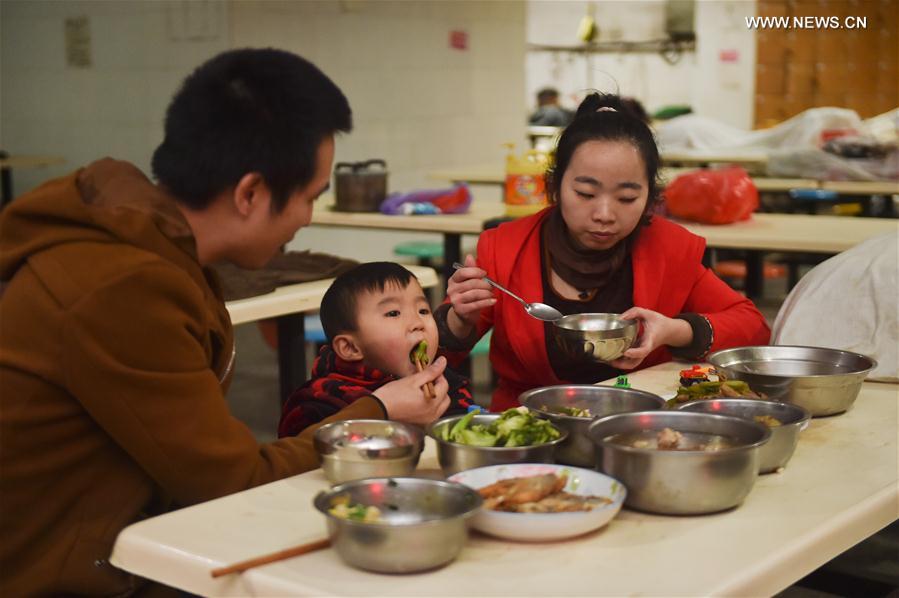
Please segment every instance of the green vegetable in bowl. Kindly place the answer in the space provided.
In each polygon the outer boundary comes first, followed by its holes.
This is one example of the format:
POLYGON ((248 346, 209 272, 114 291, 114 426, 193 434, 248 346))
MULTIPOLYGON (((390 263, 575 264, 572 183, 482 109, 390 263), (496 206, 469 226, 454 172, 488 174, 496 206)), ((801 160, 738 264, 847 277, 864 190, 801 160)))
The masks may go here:
POLYGON ((765 399, 765 395, 752 391, 745 381, 732 380, 724 381, 705 381, 686 386, 679 387, 675 397, 667 401, 669 406, 674 406, 681 403, 704 399, 727 398, 731 397, 740 398, 765 399))
POLYGON ((588 408, 581 408, 570 406, 560 406, 555 408, 549 408, 543 407, 542 410, 550 412, 575 417, 585 417, 589 418, 593 416, 591 412, 588 408))
POLYGON ((447 427, 442 428, 442 440, 470 445, 490 447, 494 446, 503 447, 529 446, 546 443, 559 438, 560 434, 549 421, 536 417, 525 407, 519 407, 506 410, 499 417, 489 425, 471 423, 478 411, 471 411, 453 425, 451 429, 447 427))

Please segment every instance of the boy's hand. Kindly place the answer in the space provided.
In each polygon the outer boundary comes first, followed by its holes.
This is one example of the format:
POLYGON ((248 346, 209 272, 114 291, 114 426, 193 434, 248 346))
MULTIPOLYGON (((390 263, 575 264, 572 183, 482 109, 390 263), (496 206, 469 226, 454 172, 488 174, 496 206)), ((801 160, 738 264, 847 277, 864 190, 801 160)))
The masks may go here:
POLYGON ((386 407, 390 420, 423 425, 431 423, 440 417, 449 406, 448 383, 442 374, 447 364, 445 357, 440 357, 420 372, 405 377, 382 386, 373 393, 386 407), (434 382, 435 399, 426 399, 422 387, 428 382, 434 382))

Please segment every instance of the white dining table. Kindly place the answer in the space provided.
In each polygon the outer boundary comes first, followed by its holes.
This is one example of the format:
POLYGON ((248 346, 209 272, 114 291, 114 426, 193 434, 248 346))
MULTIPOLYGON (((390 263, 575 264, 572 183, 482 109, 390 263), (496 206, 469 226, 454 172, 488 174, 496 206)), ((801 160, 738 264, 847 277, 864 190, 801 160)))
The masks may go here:
MULTIPOLYGON (((794 456, 783 472, 761 476, 742 505, 729 511, 701 516, 659 516, 625 509, 604 528, 580 537, 545 543, 512 542, 474 533, 456 560, 443 568, 415 574, 387 575, 358 570, 342 562, 334 550, 327 549, 216 579, 209 574, 215 568, 325 537, 325 518, 312 507, 313 496, 329 486, 320 469, 133 524, 120 533, 110 560, 116 567, 196 594, 220 596, 664 596, 773 595, 899 517, 899 385, 866 382, 854 406, 846 414, 813 420, 802 434, 794 456)), ((633 387, 665 395, 674 393, 682 363, 667 363, 629 375, 633 387)), ((428 439, 417 474, 439 476, 434 444, 428 439)))

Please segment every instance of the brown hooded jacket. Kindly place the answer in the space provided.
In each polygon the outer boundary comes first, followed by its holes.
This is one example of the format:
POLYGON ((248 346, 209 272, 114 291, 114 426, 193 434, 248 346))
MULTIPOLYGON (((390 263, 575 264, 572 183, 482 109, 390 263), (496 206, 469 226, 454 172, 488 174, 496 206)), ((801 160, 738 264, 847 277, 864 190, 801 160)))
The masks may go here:
MULTIPOLYGON (((7 206, 0 219, 0 437, 0 595, 127 594, 138 590, 143 582, 107 563, 118 531, 138 520, 313 469, 319 465, 309 429, 300 436, 259 445, 248 428, 230 415, 224 396, 233 362, 233 332, 215 275, 198 264, 194 237, 173 200, 132 165, 105 159, 64 178, 51 181, 7 206)), ((366 397, 330 419, 385 417, 376 399, 366 397)))

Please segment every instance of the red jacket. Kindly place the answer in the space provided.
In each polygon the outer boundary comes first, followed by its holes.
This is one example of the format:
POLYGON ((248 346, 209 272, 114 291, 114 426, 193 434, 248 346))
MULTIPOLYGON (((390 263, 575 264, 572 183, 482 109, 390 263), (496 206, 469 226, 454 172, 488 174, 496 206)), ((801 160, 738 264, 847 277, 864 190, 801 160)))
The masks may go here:
MULTIPOLYGON (((713 341, 710 352, 737 346, 768 344, 770 331, 762 315, 752 302, 732 289, 701 263, 706 241, 669 220, 656 216, 650 225, 642 230, 633 250, 633 305, 656 311, 669 317, 685 312, 699 313, 707 317, 713 328, 713 341)), ((521 392, 537 387, 565 383, 556 377, 548 359, 543 324, 526 314, 519 303, 502 293, 495 293, 498 303, 482 312, 477 327, 478 337, 493 327, 489 357, 498 377, 498 385, 493 395, 491 410, 498 411, 519 405, 517 398, 521 392)), ((548 210, 505 224, 480 234, 477 251, 478 264, 490 277, 528 301, 543 301, 540 260, 540 226, 548 210)), ((646 357, 638 369, 671 360, 671 353, 661 346, 646 357)))

